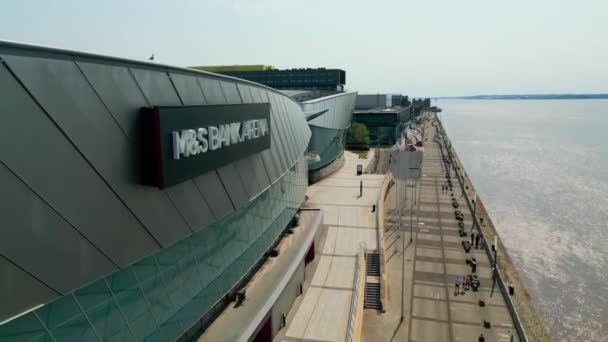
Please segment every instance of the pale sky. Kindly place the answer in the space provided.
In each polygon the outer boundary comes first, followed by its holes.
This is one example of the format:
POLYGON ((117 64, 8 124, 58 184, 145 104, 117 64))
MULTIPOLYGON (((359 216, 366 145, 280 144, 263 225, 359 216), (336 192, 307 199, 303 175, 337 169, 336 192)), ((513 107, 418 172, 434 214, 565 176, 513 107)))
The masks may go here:
POLYGON ((413 97, 491 94, 552 93, 608 93, 608 1, 512 0, 507 1, 481 0, 428 0, 408 1, 386 0, 363 1, 353 0, 241 0, 133 1, 123 0, 55 1, 3 0, 0 5, 0 39, 142 60, 155 53, 157 62, 179 66, 241 64, 268 64, 279 68, 308 67, 340 68, 347 71, 347 89, 365 93, 390 92, 407 94, 413 97))

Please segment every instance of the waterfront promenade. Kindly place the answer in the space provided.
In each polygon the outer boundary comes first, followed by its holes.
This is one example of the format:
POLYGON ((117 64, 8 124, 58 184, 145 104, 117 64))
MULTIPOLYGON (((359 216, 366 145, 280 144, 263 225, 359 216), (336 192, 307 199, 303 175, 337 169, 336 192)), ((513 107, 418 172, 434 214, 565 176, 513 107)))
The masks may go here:
MULTIPOLYGON (((410 216, 411 196, 407 197, 401 219, 401 232, 398 226, 398 210, 388 210, 388 222, 385 240, 389 281, 389 303, 386 313, 381 314, 367 309, 364 317, 363 336, 364 341, 426 341, 476 341, 481 333, 489 341, 510 341, 511 335, 517 340, 511 317, 497 284, 492 289, 492 269, 484 249, 473 249, 467 254, 462 246, 462 241, 469 240, 472 225, 471 214, 467 206, 457 179, 452 172, 453 191, 442 191, 442 187, 447 181, 439 144, 434 141, 436 130, 431 124, 425 123, 426 138, 422 175, 416 185, 416 199, 410 216), (455 293, 455 278, 471 274, 471 269, 465 261, 473 256, 477 263, 476 273, 481 283, 477 293, 471 290, 455 293), (401 297, 402 238, 404 234, 406 243, 405 272, 404 320, 400 325, 401 297), (463 212, 466 237, 460 237, 458 223, 454 214, 455 209, 463 212), (452 192, 459 204, 458 210, 452 207, 452 192), (408 244, 410 237, 410 219, 412 223, 412 242, 408 244), (490 324, 490 328, 484 327, 484 320, 490 324), (480 300, 484 302, 484 306, 479 305, 480 300)), ((394 196, 387 196, 386 208, 395 208, 394 196)))
POLYGON ((376 203, 385 175, 377 175, 365 174, 361 176, 356 175, 356 165, 362 163, 364 170, 373 158, 371 154, 367 159, 358 159, 358 155, 345 151, 345 162, 343 167, 335 173, 309 187, 307 193, 308 199, 307 206, 311 208, 321 208, 324 212, 324 223, 320 229, 319 236, 315 242, 317 254, 312 265, 307 267, 303 295, 299 296, 286 318, 286 325, 275 338, 275 341, 345 341, 352 296, 357 254, 362 243, 369 249, 376 249, 376 213, 372 211, 372 206, 376 203), (360 181, 363 181, 363 196, 359 197, 360 181))

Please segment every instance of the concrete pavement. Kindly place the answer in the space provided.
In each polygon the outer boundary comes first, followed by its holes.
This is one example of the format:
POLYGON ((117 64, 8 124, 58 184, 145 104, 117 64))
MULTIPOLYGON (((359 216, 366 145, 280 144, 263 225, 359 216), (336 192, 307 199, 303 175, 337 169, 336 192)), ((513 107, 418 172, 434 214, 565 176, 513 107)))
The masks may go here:
POLYGON ((321 208, 324 212, 324 224, 320 229, 324 231, 323 245, 318 247, 322 252, 316 256, 316 267, 309 283, 305 284, 304 294, 293 307, 287 318, 287 327, 274 339, 281 341, 344 341, 346 334, 351 302, 356 259, 362 242, 370 249, 376 249, 376 213, 371 213, 372 205, 376 203, 384 175, 356 175, 356 164, 362 164, 364 169, 371 160, 371 156, 367 159, 359 159, 356 154, 345 152, 345 164, 340 170, 308 188, 307 194, 309 198, 307 203, 309 207, 321 208), (359 197, 361 179, 363 183, 363 196, 359 197))
MULTIPOLYGON (((389 282, 389 304, 386 313, 382 314, 367 310, 364 318, 363 335, 365 341, 476 341, 481 333, 488 341, 510 341, 511 332, 515 334, 513 324, 498 285, 492 290, 492 273, 488 258, 482 249, 474 249, 469 253, 465 253, 460 241, 470 240, 470 236, 462 238, 458 233, 458 224, 451 204, 452 192, 460 205, 458 209, 464 213, 464 224, 468 234, 472 225, 471 216, 458 185, 458 180, 453 178, 453 191, 442 192, 442 186, 446 181, 438 144, 433 141, 436 129, 427 123, 422 177, 417 183, 415 204, 412 211, 412 242, 409 246, 411 190, 407 188, 407 199, 401 213, 401 231, 397 226, 399 211, 389 209, 386 224, 385 241, 389 282), (474 256, 477 261, 477 272, 481 285, 477 293, 471 290, 455 292, 455 277, 471 274, 471 270, 464 260, 474 256), (400 323, 403 236, 406 244, 405 254, 404 321, 400 323), (484 328, 484 320, 490 322, 491 328, 484 328), (479 306, 480 299, 486 303, 484 307, 479 306)), ((395 196, 391 193, 387 198, 386 208, 395 208, 395 196)))

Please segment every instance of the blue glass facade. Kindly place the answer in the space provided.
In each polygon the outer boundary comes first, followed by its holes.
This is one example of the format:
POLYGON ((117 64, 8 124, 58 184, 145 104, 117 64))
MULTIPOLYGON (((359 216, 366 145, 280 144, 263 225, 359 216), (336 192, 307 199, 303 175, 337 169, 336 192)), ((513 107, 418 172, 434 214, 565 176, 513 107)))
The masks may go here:
POLYGON ((194 325, 206 313, 250 270, 269 248, 293 216, 304 199, 307 183, 307 164, 301 157, 288 171, 265 191, 242 208, 167 248, 160 251, 41 307, 0 327, 0 341, 137 341, 141 340, 168 341, 178 338, 194 325))
POLYGON ((347 129, 349 129, 357 95, 357 92, 345 92, 315 99, 300 104, 305 112, 313 112, 326 111, 325 113, 315 118, 308 122, 312 134, 308 146, 307 151, 319 156, 318 160, 311 159, 308 164, 309 170, 314 171, 319 170, 333 162, 343 153, 346 142, 347 129))
POLYGON ((308 151, 318 155, 320 158, 316 161, 310 160, 308 163, 309 170, 316 170, 325 166, 332 162, 343 152, 346 141, 346 130, 326 128, 313 126, 309 126, 312 133, 312 138, 309 143, 308 147, 308 151))

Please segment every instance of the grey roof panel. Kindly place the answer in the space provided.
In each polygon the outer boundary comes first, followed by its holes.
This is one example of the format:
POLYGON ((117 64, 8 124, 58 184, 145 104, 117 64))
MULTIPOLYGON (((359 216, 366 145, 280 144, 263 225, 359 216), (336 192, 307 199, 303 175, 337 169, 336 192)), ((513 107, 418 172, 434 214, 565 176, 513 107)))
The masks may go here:
POLYGON ((0 157, 6 165, 29 185, 37 193, 117 264, 123 265, 145 253, 149 253, 159 246, 91 165, 99 165, 104 173, 118 172, 113 166, 124 172, 125 162, 118 154, 126 139, 86 82, 82 75, 73 62, 4 55, 5 60, 37 100, 49 112, 50 117, 43 112, 8 73, 4 67, 0 68, 0 87, 5 95, 0 103, 0 111, 4 117, 10 117, 14 120, 4 120, 0 128, 0 157), (20 132, 36 132, 36 139, 22 139, 20 132), (22 141, 17 151, 12 145, 14 141, 22 141), (80 147, 80 151, 67 139, 66 135, 80 147), (40 172, 40 165, 44 165, 44 172, 40 172), (37 158, 23 158, 29 155, 37 158), (129 241, 139 241, 135 245, 129 241), (65 97, 69 95, 78 100, 65 97), (91 159, 84 159, 83 154, 91 159))
POLYGON ((6 320, 22 312, 24 307, 32 308, 49 301, 60 295, 53 290, 20 269, 7 259, 0 255, 0 303, 2 303, 2 309, 0 312, 0 321, 6 320))

